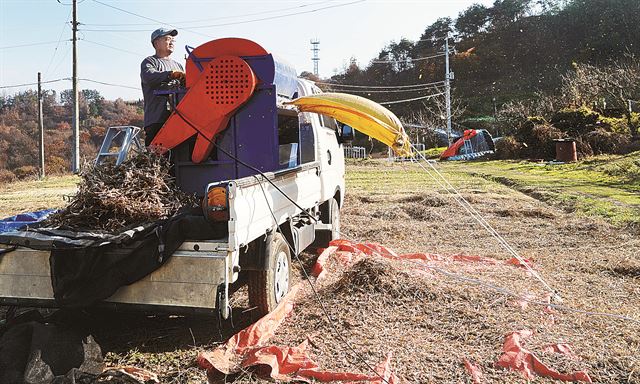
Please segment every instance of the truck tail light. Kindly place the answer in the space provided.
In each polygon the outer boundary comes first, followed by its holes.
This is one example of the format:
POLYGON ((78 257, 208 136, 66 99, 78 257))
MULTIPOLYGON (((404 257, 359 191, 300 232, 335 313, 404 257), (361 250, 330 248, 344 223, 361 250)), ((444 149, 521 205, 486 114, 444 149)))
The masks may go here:
POLYGON ((218 186, 210 189, 203 200, 203 206, 207 218, 213 221, 227 221, 229 218, 229 212, 228 195, 226 186, 218 186))

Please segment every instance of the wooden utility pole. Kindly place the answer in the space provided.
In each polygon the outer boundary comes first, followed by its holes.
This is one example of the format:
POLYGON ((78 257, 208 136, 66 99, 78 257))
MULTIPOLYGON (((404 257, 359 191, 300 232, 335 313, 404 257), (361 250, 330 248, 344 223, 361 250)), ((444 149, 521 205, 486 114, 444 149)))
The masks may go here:
POLYGON ((79 163, 80 159, 79 146, 79 118, 78 95, 78 84, 77 61, 77 32, 78 28, 77 15, 77 0, 73 0, 72 41, 73 48, 72 69, 72 81, 73 103, 73 117, 72 121, 73 137, 72 173, 79 173, 79 163))
POLYGON ((449 67, 449 45, 448 40, 449 36, 447 32, 445 40, 445 86, 446 108, 447 127, 447 131, 448 145, 450 146, 452 142, 451 135, 451 94, 450 87, 451 73, 449 67))
POLYGON ((43 115, 43 100, 41 84, 41 74, 42 73, 38 72, 38 114, 39 140, 39 166, 40 170, 39 175, 41 179, 45 177, 44 156, 44 138, 43 115))

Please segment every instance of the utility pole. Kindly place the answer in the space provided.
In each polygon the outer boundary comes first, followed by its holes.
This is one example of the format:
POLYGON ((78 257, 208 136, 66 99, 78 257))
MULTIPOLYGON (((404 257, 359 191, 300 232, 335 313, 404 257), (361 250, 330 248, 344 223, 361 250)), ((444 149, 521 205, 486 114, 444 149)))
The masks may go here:
POLYGON ((79 162, 80 158, 79 143, 79 118, 78 95, 78 84, 77 61, 77 32, 78 28, 77 15, 77 0, 73 0, 73 4, 72 39, 73 52, 72 65, 72 81, 73 103, 73 117, 72 121, 73 139, 72 172, 77 174, 79 171, 79 162))
POLYGON ((314 64, 314 74, 319 77, 319 67, 318 65, 320 60, 318 56, 319 48, 319 40, 316 38, 315 40, 311 40, 312 48, 313 55, 312 60, 314 64))
POLYGON ((447 131, 448 145, 450 146, 452 142, 451 137, 451 102, 450 81, 452 78, 453 73, 450 72, 449 63, 449 44, 448 42, 449 36, 448 32, 445 39, 445 86, 446 108, 447 127, 447 131))
POLYGON ((39 166, 40 170, 39 175, 42 180, 45 176, 44 157, 44 138, 43 115, 43 101, 41 83, 41 74, 42 73, 38 72, 38 123, 40 139, 39 142, 39 166))

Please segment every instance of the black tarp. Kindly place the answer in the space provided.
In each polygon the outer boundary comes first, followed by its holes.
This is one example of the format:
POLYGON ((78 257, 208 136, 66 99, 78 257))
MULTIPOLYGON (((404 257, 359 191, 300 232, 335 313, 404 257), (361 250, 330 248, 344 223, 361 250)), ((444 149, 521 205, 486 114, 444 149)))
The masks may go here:
POLYGON ((80 308, 89 306, 111 296, 121 287, 132 283, 144 277, 163 265, 174 251, 187 239, 198 240, 215 239, 225 236, 226 223, 211 225, 201 214, 199 209, 182 211, 170 219, 144 225, 116 234, 96 232, 78 232, 61 229, 39 228, 31 228, 27 231, 11 232, 0 234, 0 243, 51 251, 50 262, 54 298, 58 306, 64 308, 80 308))

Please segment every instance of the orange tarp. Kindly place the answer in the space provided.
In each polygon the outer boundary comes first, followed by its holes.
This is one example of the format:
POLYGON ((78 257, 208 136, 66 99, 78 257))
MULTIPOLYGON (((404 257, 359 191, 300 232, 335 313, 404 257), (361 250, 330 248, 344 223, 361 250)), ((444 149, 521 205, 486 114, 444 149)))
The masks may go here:
MULTIPOLYGON (((531 380, 537 375, 552 378, 557 380, 592 383, 588 374, 584 371, 578 371, 567 374, 561 373, 547 366, 543 363, 532 353, 524 347, 524 340, 534 333, 529 330, 523 330, 510 333, 505 337, 503 348, 503 353, 496 364, 497 366, 514 370, 520 372, 526 379, 531 380)), ((566 344, 563 348, 558 345, 556 349, 566 352, 566 344)), ((555 350, 553 346, 551 348, 555 350)))

